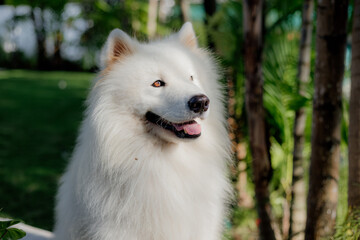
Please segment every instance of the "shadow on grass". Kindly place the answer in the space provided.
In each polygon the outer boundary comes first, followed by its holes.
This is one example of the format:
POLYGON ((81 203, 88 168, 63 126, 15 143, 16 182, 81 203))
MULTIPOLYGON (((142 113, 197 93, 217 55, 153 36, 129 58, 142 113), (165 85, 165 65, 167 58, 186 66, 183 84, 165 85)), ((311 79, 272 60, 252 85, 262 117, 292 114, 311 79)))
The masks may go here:
POLYGON ((84 102, 93 74, 83 73, 53 72, 16 71, 0 71, 0 203, 1 215, 19 218, 31 225, 51 230, 53 225, 53 209, 58 180, 65 167, 74 146, 79 125, 81 121, 84 108, 84 102))

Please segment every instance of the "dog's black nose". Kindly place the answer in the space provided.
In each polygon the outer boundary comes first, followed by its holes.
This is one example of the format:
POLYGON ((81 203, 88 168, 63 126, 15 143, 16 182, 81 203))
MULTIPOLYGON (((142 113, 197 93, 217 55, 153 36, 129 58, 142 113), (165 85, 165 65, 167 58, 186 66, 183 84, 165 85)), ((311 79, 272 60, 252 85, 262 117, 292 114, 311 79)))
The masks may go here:
POLYGON ((188 102, 188 107, 189 105, 190 110, 196 113, 200 113, 205 112, 207 111, 209 107, 210 101, 208 97, 202 94, 201 95, 197 95, 192 97, 188 102))

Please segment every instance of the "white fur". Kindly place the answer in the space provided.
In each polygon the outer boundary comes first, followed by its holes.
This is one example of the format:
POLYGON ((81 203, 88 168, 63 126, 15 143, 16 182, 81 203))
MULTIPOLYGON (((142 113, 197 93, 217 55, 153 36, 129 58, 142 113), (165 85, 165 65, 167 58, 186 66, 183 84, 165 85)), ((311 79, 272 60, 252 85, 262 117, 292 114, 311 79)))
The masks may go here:
POLYGON ((213 60, 206 51, 189 45, 183 40, 193 34, 192 25, 186 24, 180 32, 160 41, 148 43, 139 43, 118 30, 109 37, 103 52, 103 67, 107 67, 96 80, 87 100, 87 109, 75 150, 66 172, 62 178, 57 198, 55 235, 58 240, 201 240, 221 239, 227 201, 231 192, 227 174, 227 167, 230 157, 230 144, 227 133, 223 102, 223 94, 219 84, 217 71, 213 60), (210 102, 210 108, 205 115, 198 116, 197 121, 202 127, 201 137, 194 139, 179 139, 173 133, 145 121, 144 114, 150 110, 172 122, 183 122, 196 117, 187 107, 188 98, 200 93, 208 95, 210 102), (124 39, 134 52, 129 55, 123 56, 109 67, 105 61, 111 53, 113 42, 116 37, 124 39), (155 88, 150 85, 159 78, 167 82, 165 87, 155 88), (189 77, 193 76, 194 82, 189 77))

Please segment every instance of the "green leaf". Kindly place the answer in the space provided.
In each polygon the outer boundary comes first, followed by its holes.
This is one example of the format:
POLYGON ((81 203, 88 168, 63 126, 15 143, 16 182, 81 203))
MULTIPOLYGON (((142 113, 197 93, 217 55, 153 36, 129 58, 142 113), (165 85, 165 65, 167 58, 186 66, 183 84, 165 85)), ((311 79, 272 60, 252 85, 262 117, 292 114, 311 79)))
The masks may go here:
POLYGON ((110 12, 111 10, 111 9, 110 5, 106 2, 102 0, 98 1, 96 1, 95 6, 104 12, 110 12))
POLYGON ((302 96, 298 94, 295 95, 290 97, 288 103, 288 108, 295 111, 299 110, 301 108, 306 106, 310 101, 307 97, 302 96))
MULTIPOLYGON (((26 236, 26 233, 22 230, 14 228, 8 228, 6 233, 1 240, 15 240, 20 239, 26 236)), ((4 234, 4 232, 1 233, 4 234)))
POLYGON ((18 220, 10 220, 6 221, 0 221, 0 230, 4 230, 13 225, 20 223, 20 221, 18 220))

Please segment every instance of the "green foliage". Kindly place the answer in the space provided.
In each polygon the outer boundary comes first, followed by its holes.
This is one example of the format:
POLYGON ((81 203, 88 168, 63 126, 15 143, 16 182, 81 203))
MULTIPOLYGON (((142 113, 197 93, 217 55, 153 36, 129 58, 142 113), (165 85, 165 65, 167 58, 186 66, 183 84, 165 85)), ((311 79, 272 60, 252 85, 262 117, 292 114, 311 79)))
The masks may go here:
POLYGON ((345 220, 341 225, 336 228, 336 233, 332 240, 359 240, 360 238, 360 209, 349 209, 348 215, 347 216, 345 220))
POLYGON ((58 0, 54 1, 44 0, 5 0, 5 3, 8 5, 12 5, 16 6, 23 5, 27 5, 33 7, 39 7, 43 9, 47 8, 55 11, 60 12, 62 11, 65 5, 68 1, 66 0, 58 0))
POLYGON ((296 41, 290 41, 280 40, 267 48, 265 52, 263 72, 265 80, 264 85, 264 105, 267 112, 266 118, 271 130, 271 134, 277 142, 286 144, 286 148, 288 152, 291 148, 292 128, 294 114, 294 108, 298 108, 307 104, 307 98, 300 98, 296 91, 297 55, 298 54, 296 41))
POLYGON ((227 1, 221 5, 213 17, 209 19, 209 25, 206 29, 211 38, 214 42, 216 51, 221 58, 224 68, 230 69, 228 78, 234 79, 235 103, 235 117, 238 121, 241 119, 245 120, 244 110, 245 106, 245 81, 243 73, 243 28, 242 30, 243 22, 242 4, 238 1, 227 1))
POLYGON ((258 238, 257 233, 257 214, 255 209, 254 208, 248 209, 250 208, 238 207, 238 206, 233 209, 233 218, 232 235, 241 236, 241 239, 256 239, 258 238))
POLYGON ((288 142, 292 137, 292 126, 295 108, 298 108, 307 104, 309 98, 300 97, 297 93, 297 84, 296 80, 297 66, 297 53, 298 55, 297 41, 292 41, 280 40, 267 48, 265 52, 263 72, 265 80, 264 87, 264 105, 267 112, 267 120, 272 130, 272 134, 279 143, 288 142))
POLYGON ((343 98, 342 105, 343 105, 342 110, 342 114, 341 131, 341 143, 346 145, 347 147, 348 143, 348 136, 349 118, 349 99, 343 98))
POLYGON ((13 227, 10 227, 17 224, 21 222, 18 220, 9 220, 7 221, 0 221, 0 240, 15 240, 23 238, 26 234, 24 231, 13 227))
POLYGON ((343 144, 341 146, 341 160, 339 176, 338 195, 338 202, 336 220, 337 226, 340 226, 346 219, 348 212, 348 204, 347 200, 348 192, 348 174, 347 153, 347 148, 348 147, 343 144))
POLYGON ((275 30, 282 30, 290 25, 294 25, 298 27, 301 25, 301 18, 297 15, 301 14, 301 10, 303 5, 303 1, 301 0, 286 1, 278 0, 270 0, 265 5, 265 25, 269 33, 275 30))
MULTIPOLYGON (((299 108, 304 107, 306 112, 311 112, 311 98, 313 89, 311 84, 307 84, 305 97, 298 94, 298 86, 297 75, 299 43, 299 35, 296 27, 292 24, 288 24, 287 26, 268 35, 266 45, 264 51, 263 67, 264 85, 264 105, 266 112, 266 119, 270 133, 272 166, 274 170, 270 187, 270 198, 275 215, 279 220, 283 217, 284 204, 290 200, 290 194, 292 175, 293 128, 295 113, 299 108)), ((305 146, 305 156, 309 156, 309 142, 305 146)), ((310 129, 311 125, 308 120, 306 124, 306 129, 310 129)))
POLYGON ((221 5, 219 9, 209 21, 209 26, 207 27, 207 31, 215 43, 217 53, 222 57, 222 59, 226 65, 231 66, 235 68, 239 68, 242 63, 242 44, 243 40, 242 23, 242 4, 238 1, 228 1, 221 5))

